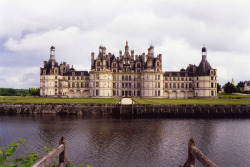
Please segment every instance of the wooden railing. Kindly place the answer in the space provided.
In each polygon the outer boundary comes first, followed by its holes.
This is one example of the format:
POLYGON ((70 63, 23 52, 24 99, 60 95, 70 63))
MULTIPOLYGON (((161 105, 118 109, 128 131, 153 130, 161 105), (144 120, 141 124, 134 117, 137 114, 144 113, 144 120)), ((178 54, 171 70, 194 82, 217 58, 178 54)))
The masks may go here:
POLYGON ((31 166, 32 167, 44 167, 48 165, 54 160, 55 160, 56 157, 59 156, 59 163, 58 167, 63 167, 67 166, 68 161, 67 160, 65 153, 66 143, 64 138, 63 136, 59 142, 59 146, 55 148, 51 151, 46 154, 43 158, 39 159, 36 163, 31 166))
POLYGON ((218 166, 214 163, 205 155, 195 146, 195 143, 193 139, 192 138, 189 140, 188 147, 188 158, 186 162, 183 167, 195 167, 195 159, 197 159, 203 166, 208 167, 216 167, 218 166))

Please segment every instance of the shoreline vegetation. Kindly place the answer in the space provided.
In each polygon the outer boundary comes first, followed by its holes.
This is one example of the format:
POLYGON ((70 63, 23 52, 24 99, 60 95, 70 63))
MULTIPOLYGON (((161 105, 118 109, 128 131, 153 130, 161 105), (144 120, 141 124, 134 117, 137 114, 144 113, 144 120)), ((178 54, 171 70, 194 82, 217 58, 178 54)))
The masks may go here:
MULTIPOLYGON (((133 98, 137 105, 138 104, 159 105, 250 105, 250 95, 230 94, 219 94, 218 97, 220 98, 212 99, 195 98, 189 99, 176 99, 156 98, 133 98), (229 98, 232 97, 236 97, 232 99, 229 98)), ((117 98, 59 98, 43 97, 25 96, 27 97, 13 96, 0 96, 0 103, 34 103, 55 104, 116 104, 121 99, 117 98)))

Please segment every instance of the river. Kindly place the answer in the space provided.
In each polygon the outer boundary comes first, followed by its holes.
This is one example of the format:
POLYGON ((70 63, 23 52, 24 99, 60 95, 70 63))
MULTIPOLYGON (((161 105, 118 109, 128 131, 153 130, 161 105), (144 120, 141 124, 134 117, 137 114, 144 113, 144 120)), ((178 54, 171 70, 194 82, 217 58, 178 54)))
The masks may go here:
POLYGON ((195 119, 139 118, 114 118, 110 116, 74 116, 38 115, 34 116, 30 115, 19 116, 0 116, 0 148, 20 137, 26 139, 26 145, 21 147, 18 153, 22 153, 26 151, 39 153, 41 156, 43 152, 42 146, 57 146, 62 135, 66 138, 66 152, 67 158, 75 164, 88 164, 92 167, 177 167, 184 164, 187 158, 187 148, 188 140, 193 137, 198 148, 220 167, 250 167, 250 119, 195 119))

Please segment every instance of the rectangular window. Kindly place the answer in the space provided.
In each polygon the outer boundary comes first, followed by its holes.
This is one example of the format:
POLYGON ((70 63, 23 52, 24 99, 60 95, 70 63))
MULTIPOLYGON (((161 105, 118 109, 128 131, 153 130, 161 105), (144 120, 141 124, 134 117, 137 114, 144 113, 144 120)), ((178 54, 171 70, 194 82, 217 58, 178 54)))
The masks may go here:
POLYGON ((214 96, 214 92, 212 90, 211 92, 211 96, 214 96))
POLYGON ((199 83, 197 83, 197 89, 199 87, 199 83))
POLYGON ((113 96, 116 96, 116 91, 113 91, 113 96))
POLYGON ((99 74, 96 74, 96 79, 99 80, 99 74))
POLYGON ((122 88, 124 88, 124 83, 122 83, 122 88))
POLYGON ((68 82, 68 89, 70 86, 70 82, 68 82))
POLYGON ((57 81, 55 81, 55 84, 57 84, 57 81))
POLYGON ((124 79, 124 75, 122 75, 122 82, 124 79))
POLYGON ((213 83, 211 83, 211 87, 213 88, 213 83))
POLYGON ((116 80, 116 76, 114 74, 113 79, 114 80, 116 80))
POLYGON ((99 96, 99 90, 96 90, 96 96, 99 96))
POLYGON ((55 76, 55 79, 57 79, 57 76, 55 76))
POLYGON ((173 78, 174 82, 176 79, 174 76, 173 78))
POLYGON ((88 88, 88 83, 85 83, 85 87, 88 88))
POLYGON ((137 83, 137 88, 140 88, 140 83, 137 83))
POLYGON ((168 83, 165 83, 165 88, 168 88, 168 83))
POLYGON ((131 88, 131 83, 129 83, 129 88, 131 88))
POLYGON ((211 77, 211 80, 213 80, 213 77, 211 77))
POLYGON ((158 80, 160 80, 160 75, 158 75, 158 80))
POLYGON ((125 87, 128 88, 128 83, 127 84, 126 82, 125 87))
POLYGON ((79 80, 79 76, 77 76, 77 80, 79 80))
POLYGON ((99 87, 99 82, 96 82, 96 87, 99 87))
POLYGON ((173 83, 173 88, 176 88, 176 83, 173 83))
POLYGON ((116 88, 116 84, 114 82, 113 84, 113 88, 116 88))
POLYGON ((75 87, 75 83, 73 81, 72 85, 73 89, 75 87))
POLYGON ((192 84, 190 82, 189 84, 189 88, 192 88, 192 84))
POLYGON ((140 91, 137 91, 137 96, 140 96, 140 91))
POLYGON ((182 77, 181 80, 184 81, 184 77, 182 77))
POLYGON ((119 91, 117 91, 117 96, 119 96, 119 91))
POLYGON ((160 88, 160 82, 158 82, 158 88, 160 88))
POLYGON ((160 90, 158 90, 158 96, 160 96, 160 90))
POLYGON ((68 76, 68 80, 70 80, 70 76, 68 76))
POLYGON ((81 85, 82 89, 84 87, 84 83, 82 81, 81 85))
POLYGON ((73 75, 72 79, 75 80, 75 77, 73 75))
POLYGON ((184 83, 181 83, 181 88, 184 88, 184 83))
POLYGON ((79 88, 79 83, 77 81, 77 88, 79 88))
POLYGON ((165 76, 165 80, 168 80, 167 76, 166 78, 165 76))
POLYGON ((155 96, 157 96, 157 90, 155 90, 155 96))
POLYGON ((180 83, 178 83, 178 88, 180 88, 180 83))
POLYGON ((169 83, 169 88, 172 88, 172 83, 169 83))
POLYGON ((119 88, 119 83, 117 83, 117 88, 119 88))
POLYGON ((129 76, 129 81, 131 81, 131 76, 129 76))
POLYGON ((157 80, 157 75, 155 75, 155 80, 157 80))

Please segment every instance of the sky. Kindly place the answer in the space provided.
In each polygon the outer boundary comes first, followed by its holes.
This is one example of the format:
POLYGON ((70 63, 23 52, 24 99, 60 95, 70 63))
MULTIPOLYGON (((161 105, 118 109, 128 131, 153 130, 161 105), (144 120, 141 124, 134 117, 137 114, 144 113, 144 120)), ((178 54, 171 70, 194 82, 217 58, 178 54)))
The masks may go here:
POLYGON ((164 71, 177 71, 183 68, 186 69, 189 64, 194 64, 198 66, 201 60, 201 49, 204 44, 207 49, 207 58, 211 66, 218 70, 218 82, 223 86, 226 82, 231 81, 233 77, 236 82, 250 80, 250 0, 0 0, 0 87, 9 88, 20 88, 25 89, 31 87, 40 87, 40 69, 43 65, 43 61, 48 61, 50 56, 49 48, 53 45, 56 49, 55 53, 57 62, 61 63, 62 61, 74 66, 75 70, 90 70, 91 56, 91 51, 97 53, 100 45, 106 46, 106 51, 118 56, 121 49, 124 53, 124 49, 127 39, 129 46, 129 50, 134 49, 135 53, 139 55, 146 51, 152 43, 154 45, 154 54, 162 54, 162 67, 164 71))

